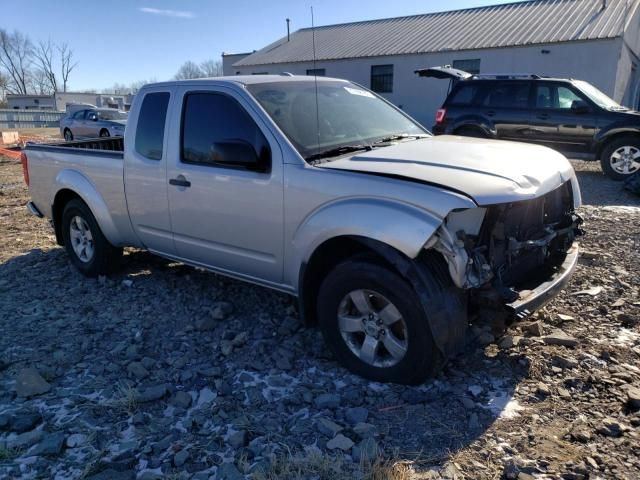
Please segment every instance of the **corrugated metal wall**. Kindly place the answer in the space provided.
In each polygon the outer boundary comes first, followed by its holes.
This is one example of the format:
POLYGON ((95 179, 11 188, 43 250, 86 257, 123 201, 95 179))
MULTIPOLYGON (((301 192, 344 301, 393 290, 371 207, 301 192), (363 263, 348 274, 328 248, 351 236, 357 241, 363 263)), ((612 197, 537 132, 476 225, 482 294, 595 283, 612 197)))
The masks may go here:
POLYGON ((0 129, 36 128, 41 127, 58 127, 60 119, 66 114, 64 112, 60 112, 45 110, 28 110, 6 109, 0 109, 0 129))

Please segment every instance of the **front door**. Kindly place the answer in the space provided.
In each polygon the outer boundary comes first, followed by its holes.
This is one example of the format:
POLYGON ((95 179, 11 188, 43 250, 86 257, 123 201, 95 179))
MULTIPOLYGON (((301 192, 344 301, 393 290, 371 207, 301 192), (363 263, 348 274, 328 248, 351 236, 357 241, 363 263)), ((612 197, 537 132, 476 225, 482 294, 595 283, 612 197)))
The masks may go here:
POLYGON ((134 231, 145 247, 154 252, 175 256, 175 247, 172 236, 169 212, 167 178, 167 140, 169 128, 166 121, 171 103, 172 89, 158 88, 151 90, 146 89, 137 95, 143 95, 141 106, 137 111, 137 118, 130 118, 130 125, 136 125, 136 132, 125 137, 125 154, 126 162, 124 179, 128 210, 134 231))
POLYGON ((532 110, 531 125, 529 136, 530 141, 553 148, 570 157, 574 156, 581 157, 588 154, 592 149, 592 143, 597 130, 597 116, 595 108, 584 96, 569 84, 548 82, 536 82, 534 97, 534 106, 532 110))
POLYGON ((181 124, 180 131, 174 132, 169 169, 169 200, 173 232, 178 256, 184 260, 203 265, 219 271, 280 284, 282 279, 283 233, 283 179, 282 154, 275 138, 250 102, 232 89, 207 87, 204 91, 183 87, 179 92, 184 111, 174 113, 174 125, 181 124))

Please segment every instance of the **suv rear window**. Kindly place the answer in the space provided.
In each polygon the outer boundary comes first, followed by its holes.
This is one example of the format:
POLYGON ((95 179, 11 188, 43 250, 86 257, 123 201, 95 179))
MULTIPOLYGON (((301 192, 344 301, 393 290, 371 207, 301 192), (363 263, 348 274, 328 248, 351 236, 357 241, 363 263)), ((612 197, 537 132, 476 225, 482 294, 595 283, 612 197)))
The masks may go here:
POLYGON ((447 102, 448 104, 453 105, 471 105, 478 91, 479 87, 477 84, 462 84, 452 93, 447 102))
POLYGON ((486 84, 487 90, 482 104, 487 107, 502 108, 515 108, 517 109, 528 108, 529 98, 529 83, 525 82, 491 82, 486 84))

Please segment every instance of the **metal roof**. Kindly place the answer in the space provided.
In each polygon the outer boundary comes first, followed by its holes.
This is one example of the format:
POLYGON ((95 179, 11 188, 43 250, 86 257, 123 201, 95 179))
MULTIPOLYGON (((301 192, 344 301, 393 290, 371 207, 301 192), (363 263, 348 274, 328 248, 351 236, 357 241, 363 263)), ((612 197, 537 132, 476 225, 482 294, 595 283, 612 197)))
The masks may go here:
MULTIPOLYGON (((532 0, 521 2, 437 13, 315 27, 316 60, 325 60, 492 48, 620 37, 624 32, 627 21, 637 8, 639 0, 607 0, 605 8, 603 0, 532 0)), ((312 28, 306 28, 294 32, 288 42, 286 36, 234 64, 240 66, 313 61, 312 28)))

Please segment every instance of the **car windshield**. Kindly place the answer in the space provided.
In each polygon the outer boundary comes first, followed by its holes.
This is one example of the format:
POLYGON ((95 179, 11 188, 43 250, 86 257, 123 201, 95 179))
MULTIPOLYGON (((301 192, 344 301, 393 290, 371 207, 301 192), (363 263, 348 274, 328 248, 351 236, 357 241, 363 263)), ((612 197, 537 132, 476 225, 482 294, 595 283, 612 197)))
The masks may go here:
POLYGON ((98 110, 97 113, 99 120, 127 120, 127 113, 122 111, 114 110, 98 110))
POLYGON ((369 91, 349 82, 324 80, 317 83, 317 96, 315 83, 307 81, 294 81, 251 84, 247 88, 306 160, 325 158, 360 149, 370 149, 377 143, 408 137, 427 136, 429 132, 403 114, 403 113, 369 91))
POLYGON ((578 81, 574 81, 574 85, 585 95, 591 100, 602 108, 615 110, 626 109, 595 87, 589 83, 581 80, 576 80, 578 81))

